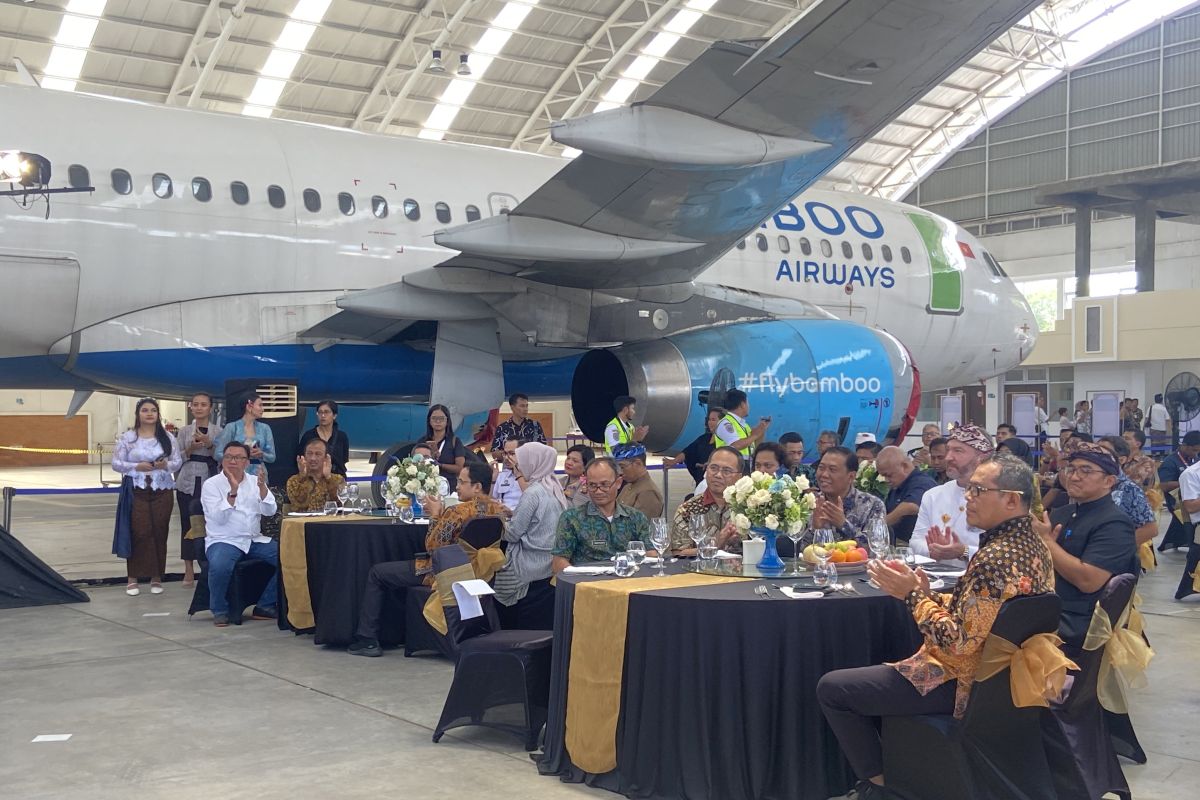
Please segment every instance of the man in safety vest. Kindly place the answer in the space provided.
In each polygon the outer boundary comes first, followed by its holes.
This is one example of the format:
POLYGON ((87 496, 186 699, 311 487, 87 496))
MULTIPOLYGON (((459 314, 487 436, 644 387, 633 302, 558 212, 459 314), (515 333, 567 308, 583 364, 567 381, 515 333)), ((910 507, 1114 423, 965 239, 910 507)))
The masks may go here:
POLYGON ((605 431, 604 442, 606 452, 610 457, 613 452, 613 448, 619 445, 642 441, 649 430, 649 426, 635 427, 632 422, 636 412, 636 399, 631 396, 618 396, 614 401, 614 408, 616 415, 608 424, 605 431))
POLYGON ((771 421, 771 417, 764 417, 752 428, 746 420, 749 410, 747 393, 738 389, 731 389, 726 393, 725 404, 728 411, 717 427, 714 437, 715 447, 729 446, 748 458, 755 445, 763 441, 767 429, 771 421))

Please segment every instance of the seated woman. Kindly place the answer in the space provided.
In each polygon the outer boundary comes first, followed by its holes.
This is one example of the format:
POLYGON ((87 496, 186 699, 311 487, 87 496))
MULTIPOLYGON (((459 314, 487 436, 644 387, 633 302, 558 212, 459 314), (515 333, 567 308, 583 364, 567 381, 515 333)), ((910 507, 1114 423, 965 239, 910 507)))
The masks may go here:
POLYGON ((529 481, 529 488, 523 493, 503 538, 508 543, 506 564, 496 575, 494 583, 502 627, 507 629, 548 630, 553 629, 554 607, 554 588, 550 585, 552 553, 559 518, 569 503, 553 474, 557 459, 555 448, 535 442, 518 447, 517 458, 520 471, 529 481))
POLYGON ((566 474, 562 491, 572 507, 577 507, 585 505, 588 499, 586 488, 586 481, 585 472, 587 465, 596 457, 593 449, 585 445, 575 445, 567 450, 563 468, 566 474))

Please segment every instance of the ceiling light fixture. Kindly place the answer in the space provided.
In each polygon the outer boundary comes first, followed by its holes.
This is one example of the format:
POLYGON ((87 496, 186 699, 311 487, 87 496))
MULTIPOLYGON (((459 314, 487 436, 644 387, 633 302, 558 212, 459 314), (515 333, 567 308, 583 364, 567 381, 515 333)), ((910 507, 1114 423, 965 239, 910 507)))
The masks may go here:
POLYGON ((427 69, 427 72, 435 74, 445 74, 446 72, 442 59, 442 51, 436 48, 433 52, 433 57, 427 69))
POLYGON ((456 71, 456 74, 463 77, 470 76, 472 73, 468 63, 468 54, 461 54, 459 57, 459 65, 456 71))

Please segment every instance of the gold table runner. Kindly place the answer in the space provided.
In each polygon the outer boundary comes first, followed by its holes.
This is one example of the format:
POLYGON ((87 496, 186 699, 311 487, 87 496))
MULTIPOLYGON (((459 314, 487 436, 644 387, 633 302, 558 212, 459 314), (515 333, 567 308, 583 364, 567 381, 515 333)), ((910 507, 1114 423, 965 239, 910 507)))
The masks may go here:
POLYGON ((368 520, 380 521, 377 517, 358 515, 347 515, 334 517, 287 517, 281 522, 279 547, 280 569, 288 604, 287 619, 296 629, 303 630, 315 627, 315 620, 312 609, 309 589, 306 547, 304 532, 305 525, 311 522, 329 523, 368 520))
POLYGON ((632 578, 620 580, 583 582, 576 584, 573 605, 573 627, 568 678, 568 692, 564 742, 573 763, 585 772, 604 773, 616 768, 616 733, 620 707, 628 616, 629 595, 638 592, 705 586, 747 580, 739 577, 722 577, 689 573, 662 577, 632 578))

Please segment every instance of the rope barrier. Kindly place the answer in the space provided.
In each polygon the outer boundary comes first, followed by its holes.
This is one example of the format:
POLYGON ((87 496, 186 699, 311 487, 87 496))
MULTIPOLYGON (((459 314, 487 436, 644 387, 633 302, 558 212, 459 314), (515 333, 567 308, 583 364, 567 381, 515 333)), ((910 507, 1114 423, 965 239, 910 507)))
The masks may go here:
POLYGON ((96 454, 103 455, 103 449, 76 449, 54 448, 39 448, 16 445, 14 446, 0 446, 0 450, 16 451, 42 454, 81 455, 91 455, 96 454))

